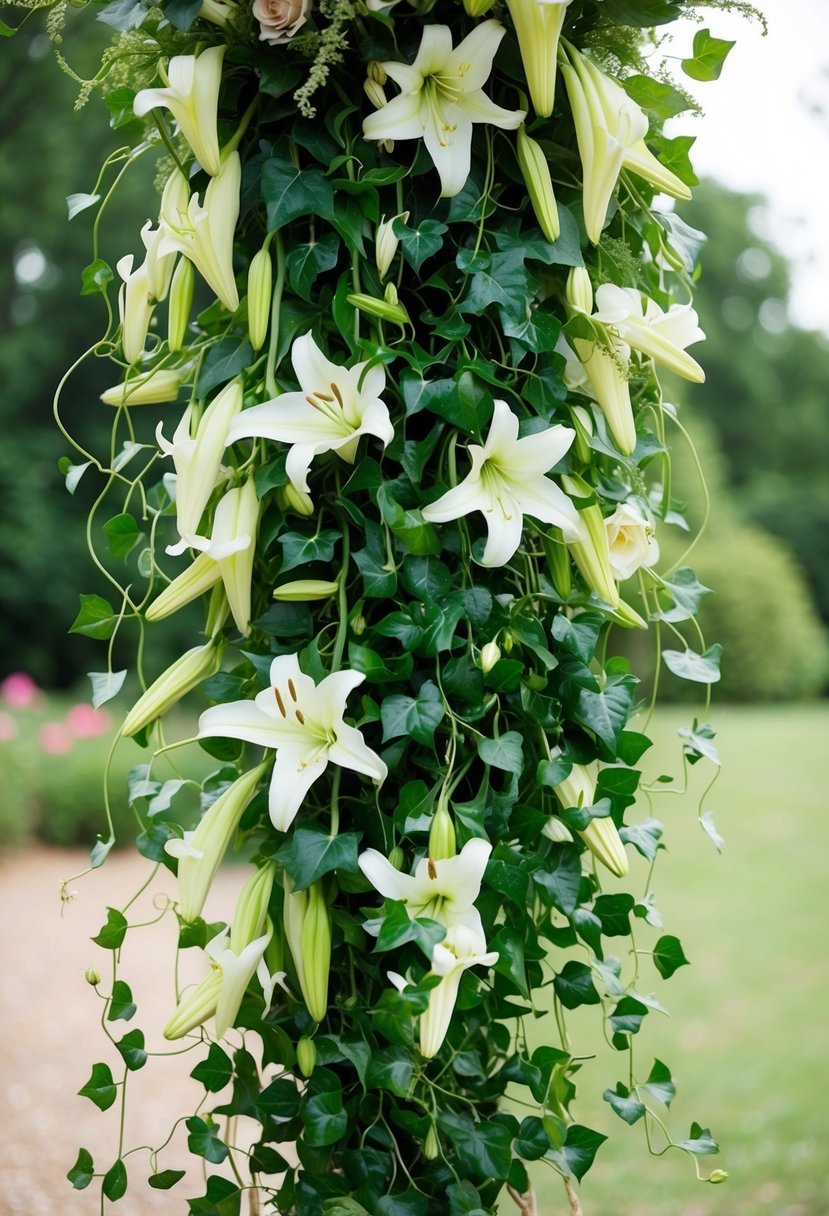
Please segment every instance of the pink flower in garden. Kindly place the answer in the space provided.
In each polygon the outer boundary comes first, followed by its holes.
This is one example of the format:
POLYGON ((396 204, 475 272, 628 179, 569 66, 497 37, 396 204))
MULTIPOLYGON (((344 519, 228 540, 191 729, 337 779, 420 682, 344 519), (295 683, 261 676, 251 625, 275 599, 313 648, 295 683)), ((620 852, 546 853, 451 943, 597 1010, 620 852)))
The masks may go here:
POLYGON ((38 741, 42 750, 51 755, 60 755, 68 753, 73 747, 73 737, 68 727, 63 723, 54 720, 43 725, 38 734, 38 741))
POLYGON ((37 684, 26 672, 14 672, 5 678, 0 685, 0 693, 7 704, 14 708, 27 708, 32 706, 37 699, 39 690, 37 684))
POLYGON ((87 703, 79 703, 69 710, 66 721, 69 729, 76 738, 95 738, 105 733, 109 729, 110 721, 109 715, 105 711, 98 709, 87 703))
POLYGON ((11 742, 18 734, 18 725, 12 715, 4 711, 0 711, 0 743, 11 742))
POLYGON ((253 14, 260 24, 260 39, 274 44, 287 42, 307 20, 311 5, 311 0, 254 0, 253 14))

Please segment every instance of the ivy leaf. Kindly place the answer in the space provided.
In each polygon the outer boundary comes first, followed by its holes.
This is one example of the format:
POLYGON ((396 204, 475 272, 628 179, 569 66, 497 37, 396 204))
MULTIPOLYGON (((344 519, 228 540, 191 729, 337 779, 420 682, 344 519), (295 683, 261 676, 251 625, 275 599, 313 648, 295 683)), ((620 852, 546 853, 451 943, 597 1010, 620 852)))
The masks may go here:
POLYGON ((592 611, 585 611, 578 614, 570 620, 564 613, 558 613, 553 620, 552 633, 563 649, 585 663, 589 663, 593 658, 600 633, 605 623, 602 614, 592 611))
POLYGON ((725 60, 735 43, 713 37, 708 29, 701 29, 695 34, 692 47, 693 57, 681 60, 681 66, 686 75, 697 81, 706 82, 719 79, 725 60))
POLYGON ((81 276, 82 284, 80 292, 81 296, 93 295, 99 292, 105 295, 107 286, 114 278, 113 271, 107 262, 99 258, 83 269, 81 276))
POLYGON ((593 981, 591 970, 586 964, 570 960, 554 978, 554 986, 557 996, 566 1009, 574 1009, 582 1005, 599 1004, 601 999, 593 981))
POLYGON ((207 1122, 198 1116, 194 1116, 185 1121, 188 1134, 188 1147, 190 1152, 214 1164, 220 1164, 227 1158, 229 1150, 216 1133, 216 1124, 211 1121, 207 1122))
POLYGON ((674 602, 671 608, 654 614, 654 618, 671 622, 679 622, 692 618, 698 614, 701 603, 705 596, 711 593, 711 589, 706 587, 698 581, 695 572, 686 566, 676 571, 671 581, 666 580, 659 590, 668 593, 674 602))
POLYGON ((618 739, 632 711, 636 678, 627 674, 619 677, 611 677, 603 689, 597 692, 584 688, 579 691, 577 703, 572 712, 574 720, 594 733, 615 755, 618 739))
POLYGON ((523 737, 519 732, 510 731, 496 739, 477 738, 477 748, 479 756, 487 765, 520 776, 523 769, 523 737))
POLYGON ((126 1193, 128 1185, 127 1171, 123 1162, 120 1158, 107 1172, 103 1178, 102 1189, 104 1196, 112 1202, 116 1202, 126 1193))
POLYGON ((689 648, 684 651, 664 650, 662 656, 665 663, 671 672, 680 678, 697 683, 710 684, 718 682, 721 676, 720 665, 722 645, 716 642, 701 655, 689 648))
POLYGON ((84 1190, 90 1183, 94 1175, 94 1168, 92 1156, 86 1149, 81 1148, 75 1163, 66 1176, 75 1190, 84 1190))
POLYGON ((127 920, 121 912, 113 908, 107 908, 107 921, 96 936, 92 937, 92 941, 105 949, 115 950, 119 948, 123 942, 128 926, 127 920))
POLYGON ((316 561, 329 562, 333 559, 336 546, 341 540, 341 532, 329 529, 312 536, 307 536, 297 532, 290 532, 280 535, 278 539, 283 551, 281 571, 283 573, 307 563, 316 561))
POLYGON ((313 1147, 323 1147, 336 1143, 344 1135, 348 1128, 348 1113, 343 1109, 341 1089, 316 1094, 305 1101, 300 1112, 300 1116, 305 1127, 303 1138, 304 1143, 313 1147))
MULTIPOLYGON (((438 922, 424 917, 410 918, 404 902, 388 900, 384 906, 384 915, 378 926, 379 931, 376 951, 381 952, 398 949, 409 942, 415 942, 430 961, 434 946, 446 936, 446 927, 438 922)), ((367 928, 377 922, 368 922, 367 928)))
POLYGON ((653 1066, 646 1082, 638 1088, 648 1091, 647 1092, 668 1108, 676 1094, 676 1086, 668 1066, 658 1059, 654 1059, 653 1066))
POLYGON ((553 860, 545 863, 544 868, 533 872, 533 880, 546 902, 553 905, 566 916, 571 915, 576 907, 581 879, 581 862, 578 848, 574 845, 560 845, 553 860))
POLYGON ((208 1176, 205 1196, 187 1200, 189 1208, 188 1216, 240 1216, 242 1190, 232 1181, 218 1175, 208 1176))
POLYGON ((688 1152, 698 1156, 703 1155, 711 1155, 719 1153, 719 1147, 708 1128, 703 1128, 700 1124, 693 1122, 690 1128, 690 1138, 677 1143, 677 1147, 681 1148, 688 1152))
POLYGON ((218 1044, 212 1043, 209 1048, 207 1059, 202 1061, 191 1071, 190 1076, 201 1084, 207 1092, 218 1093, 230 1082, 233 1072, 233 1067, 231 1059, 218 1044))
POLYGON ((669 979, 680 966, 689 964, 678 938, 670 935, 665 935, 656 942, 653 954, 654 963, 663 979, 669 979))
POLYGON ((291 286, 302 299, 312 303, 311 289, 319 275, 334 268, 337 262, 340 248, 340 243, 335 232, 328 232, 317 239, 308 243, 295 246, 287 256, 286 263, 291 286))
POLYGON ((66 196, 66 200, 68 215, 68 220, 72 220, 76 215, 93 206, 99 201, 101 196, 99 194, 81 193, 73 193, 66 196))
POLYGON ((678 729, 677 734, 684 740, 683 747, 683 752, 689 763, 693 765, 701 759, 706 758, 718 766, 722 765, 714 741, 717 732, 707 723, 698 723, 696 718, 691 727, 683 727, 678 729))
POLYGON ((498 952, 499 957, 493 968, 496 971, 510 979, 522 995, 529 999, 530 993, 526 973, 524 943, 522 936, 514 926, 504 925, 492 939, 489 948, 498 952))
POLYGON ((644 75, 634 75, 624 79, 619 82, 632 100, 659 120, 664 121, 692 108, 692 103, 686 95, 671 85, 644 75))
POLYGON ((700 824, 714 845, 718 853, 722 853, 725 847, 725 843, 724 839, 717 830, 714 819, 714 812, 711 810, 703 812, 699 819, 700 824))
POLYGON ((186 1171, 180 1170, 170 1169, 151 1175, 148 1180, 148 1184, 152 1189, 161 1190, 168 1190, 171 1188, 185 1176, 186 1171))
POLYGON ((382 1089, 387 1090, 401 1097, 407 1097, 414 1072, 414 1067, 410 1056, 404 1049, 397 1047, 389 1047, 373 1054, 369 1062, 366 1077, 366 1088, 371 1089, 382 1089))
POLYGON ((432 219, 422 220, 415 228, 411 228, 400 218, 396 218, 393 223, 393 233, 399 239, 404 258, 418 274, 423 262, 438 253, 443 243, 443 235, 447 230, 447 225, 432 219))
POLYGON ((476 1178, 505 1180, 510 1170, 512 1137, 508 1127, 493 1121, 474 1122, 469 1115, 445 1110, 438 1114, 438 1127, 450 1139, 463 1170, 476 1178))
POLYGON ((147 1063, 147 1052, 144 1045, 145 1041, 143 1033, 140 1029, 133 1029, 121 1038, 115 1045, 122 1057, 129 1071, 138 1071, 147 1063))
POLYGON ((276 858, 283 864, 292 881, 294 890, 298 892, 306 889, 325 875, 335 870, 347 873, 358 873, 358 846, 362 833, 358 832, 341 833, 332 838, 326 830, 316 826, 296 827, 290 840, 283 844, 276 854, 276 858))
POLYGON ((405 695, 394 695, 384 699, 381 706, 381 716, 384 742, 405 735, 411 736, 415 741, 430 747, 434 739, 434 733, 444 716, 445 709, 441 695, 436 685, 431 681, 427 681, 421 686, 416 699, 405 695))
POLYGON ((459 269, 472 273, 467 293, 459 307, 460 312, 482 315, 491 304, 496 304, 503 315, 520 318, 525 316, 527 303, 533 296, 537 282, 530 274, 525 265, 523 252, 519 250, 491 253, 480 252, 473 257, 470 250, 462 249, 457 258, 459 269))
POLYGON ((114 1082, 111 1071, 108 1065, 104 1063, 95 1063, 90 1078, 84 1086, 78 1091, 79 1095, 89 1098, 100 1110, 106 1110, 115 1102, 117 1095, 117 1087, 114 1082))
POLYGON ((267 207, 268 231, 275 231, 301 216, 312 214, 330 220, 334 217, 334 192, 331 183, 318 168, 299 169, 290 161, 275 157, 266 161, 262 167, 261 180, 262 197, 267 207))
POLYGON ((222 339, 209 349, 200 367, 196 388, 196 392, 199 397, 205 396, 218 386, 231 380, 251 364, 254 358, 252 347, 246 339, 228 337, 222 339))
POLYGON ((98 640, 105 640, 110 638, 118 622, 118 617, 109 601, 96 594, 80 595, 80 610, 78 616, 70 627, 68 632, 78 634, 98 640))
POLYGON ((650 861, 654 860, 659 849, 664 847, 660 843, 664 831, 663 826, 659 821, 652 817, 639 824, 627 825, 619 829, 619 835, 623 842, 632 844, 640 854, 650 861))
POLYGON ((88 672, 87 674, 92 686, 92 706, 96 709, 114 698, 120 691, 123 686, 127 673, 126 669, 116 672, 88 672))
POLYGON ((623 1083, 619 1082, 614 1090, 606 1089, 603 1094, 603 1098, 620 1118, 629 1125, 633 1125, 646 1114, 646 1108, 642 1102, 635 1098, 630 1096, 630 1092, 623 1083))
POLYGON ((133 1000, 132 992, 128 984, 120 980, 116 980, 113 985, 112 994, 106 1020, 110 1022, 120 1020, 128 1021, 136 1014, 137 1007, 133 1000))
POLYGON ((579 1124, 572 1124, 567 1127, 563 1146, 559 1149, 550 1149, 549 1158, 561 1167, 566 1175, 571 1175, 580 1181, 592 1165, 598 1150, 607 1137, 591 1129, 579 1124))

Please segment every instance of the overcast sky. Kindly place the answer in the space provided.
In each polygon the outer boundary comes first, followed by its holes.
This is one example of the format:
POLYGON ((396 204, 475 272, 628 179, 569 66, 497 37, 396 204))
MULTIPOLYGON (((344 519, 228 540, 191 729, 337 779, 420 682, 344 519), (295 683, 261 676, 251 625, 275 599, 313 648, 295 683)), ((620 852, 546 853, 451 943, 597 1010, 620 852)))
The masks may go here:
MULTIPOLYGON (((756 0, 768 18, 769 34, 764 38, 758 24, 713 9, 703 24, 714 36, 737 41, 718 81, 690 86, 705 111, 703 119, 676 118, 670 134, 693 133, 698 137, 691 157, 699 176, 713 176, 734 190, 765 193, 771 206, 762 233, 790 257, 795 264, 790 318, 799 326, 829 331, 829 0, 756 0)), ((685 21, 677 25, 671 52, 680 57, 690 54, 695 25, 685 21)))

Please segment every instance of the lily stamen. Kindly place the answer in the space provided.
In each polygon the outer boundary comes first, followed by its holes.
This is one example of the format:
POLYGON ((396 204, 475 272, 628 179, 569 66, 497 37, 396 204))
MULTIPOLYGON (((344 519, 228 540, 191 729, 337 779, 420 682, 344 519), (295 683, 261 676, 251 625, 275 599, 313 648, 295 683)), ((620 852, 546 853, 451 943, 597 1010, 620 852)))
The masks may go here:
POLYGON ((283 718, 287 718, 287 711, 281 694, 278 688, 274 688, 274 694, 278 707, 283 718))
POLYGON ((296 689, 293 681, 290 677, 288 680, 288 686, 289 694, 295 703, 298 699, 296 689))

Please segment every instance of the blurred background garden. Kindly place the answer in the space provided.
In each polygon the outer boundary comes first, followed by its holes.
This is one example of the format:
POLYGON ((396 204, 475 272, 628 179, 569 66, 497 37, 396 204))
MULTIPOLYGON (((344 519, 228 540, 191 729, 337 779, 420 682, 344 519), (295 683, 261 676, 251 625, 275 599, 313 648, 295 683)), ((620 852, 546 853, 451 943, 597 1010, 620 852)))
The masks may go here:
MULTIPOLYGON (((699 824, 699 797, 720 767, 706 760, 693 767, 686 796, 666 792, 651 809, 665 824, 668 849, 656 872, 657 902, 693 964, 657 995, 677 1016, 653 1020, 643 1050, 672 1062, 678 1079, 678 1123, 707 1122, 726 1149, 727 1186, 702 1187, 680 1154, 646 1171, 639 1127, 613 1139, 584 1184, 587 1216, 825 1216, 829 1213, 827 1079, 826 866, 829 838, 826 813, 829 647, 829 304, 802 283, 821 269, 802 262, 820 202, 803 166, 804 231, 793 242, 762 187, 738 191, 712 151, 703 158, 710 173, 681 212, 683 223, 708 234, 696 302, 707 341, 699 353, 708 374, 704 387, 674 386, 674 400, 706 470, 713 513, 689 563, 714 594, 705 599, 700 620, 707 640, 724 646, 723 673, 711 713, 723 769, 704 806, 726 843, 721 856, 699 824), (800 266, 786 255, 796 245, 800 266)), ((108 594, 88 555, 85 520, 100 486, 91 474, 68 495, 59 462, 72 453, 52 420, 51 401, 61 374, 99 337, 105 322, 99 297, 79 298, 80 270, 90 262, 92 211, 67 222, 66 196, 92 190, 101 161, 120 144, 118 106, 93 99, 84 115, 71 115, 79 84, 55 67, 53 46, 35 19, 16 38, 4 41, 0 69, 4 103, 0 126, 0 227, 5 255, 0 262, 0 482, 3 506, 0 516, 0 857, 5 874, 27 857, 54 859, 48 848, 74 849, 61 872, 82 868, 83 853, 105 829, 101 775, 120 717, 135 687, 96 711, 86 673, 103 668, 101 641, 68 634, 80 593, 108 594)), ((809 0, 764 5, 773 26, 766 45, 746 27, 714 33, 746 40, 734 53, 775 63, 775 25, 795 26, 816 45, 809 64, 787 68, 788 111, 802 122, 795 145, 829 164, 829 116, 821 105, 829 71, 829 14, 809 0)), ((662 672, 656 747, 644 762, 648 777, 672 773, 681 788, 681 740, 676 732, 701 714, 703 695, 662 672)), ((73 431, 92 452, 108 443, 111 415, 98 398, 110 374, 93 358, 72 375, 63 403, 73 431)), ((114 213, 101 226, 101 256, 112 264, 127 250, 118 234, 140 229, 152 164, 139 163, 126 179, 114 213)), ((117 828, 127 842, 137 827, 126 807, 126 773, 147 756, 130 740, 115 749, 110 785, 117 828)), ((195 618, 180 616, 149 632, 144 667, 153 676, 181 649, 195 618)), ((705 516, 705 499, 690 452, 679 446, 673 485, 697 527, 705 516)), ((107 561, 135 567, 143 543, 106 535, 100 524, 91 540, 107 561)), ((767 174, 790 176, 782 124, 767 133, 767 174)), ((582 1121, 600 1129, 616 1117, 588 1085, 582 1121)), ((42 887, 37 912, 48 934, 57 916, 56 887, 42 887)), ((636 639, 635 669, 653 675, 652 643, 636 639)), ((135 635, 117 641, 113 668, 130 667, 135 635)), ((559 1193, 540 1184, 542 1216, 559 1211, 559 1193)), ((182 771, 201 774, 212 761, 190 748, 182 771)), ((741 119, 734 114, 729 136, 734 160, 740 159, 741 119)), ((688 543, 659 533, 669 562, 688 543)), ((70 21, 71 62, 83 70, 84 45, 73 41, 70 21)), ((72 1162, 49 1166, 60 1180, 72 1162)), ((55 1100, 69 1102, 73 1077, 55 1100)), ((755 70, 752 88, 763 89, 763 72, 755 70)), ((544 1042, 546 1020, 534 1032, 544 1042)))

